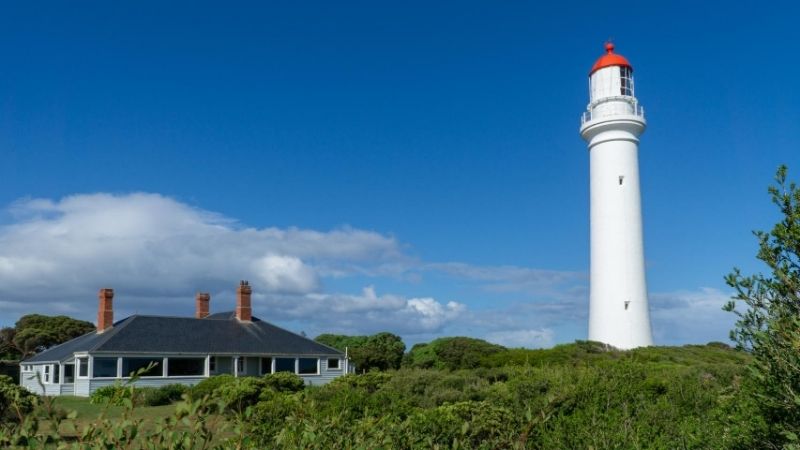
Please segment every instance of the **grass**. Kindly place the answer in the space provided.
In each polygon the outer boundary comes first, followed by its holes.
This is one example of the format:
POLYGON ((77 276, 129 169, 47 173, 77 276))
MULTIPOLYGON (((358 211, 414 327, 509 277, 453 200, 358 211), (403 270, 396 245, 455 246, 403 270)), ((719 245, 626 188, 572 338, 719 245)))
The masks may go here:
MULTIPOLYGON (((67 441, 76 441, 81 432, 88 427, 91 428, 100 418, 112 420, 121 419, 126 410, 125 406, 109 406, 102 404, 91 404, 89 397, 66 396, 50 397, 53 402, 52 407, 67 414, 73 411, 77 413, 75 419, 65 421, 59 429, 59 435, 67 441), (74 428, 65 423, 70 422, 74 428)), ((153 431, 160 419, 166 419, 174 414, 176 407, 174 403, 169 405, 153 406, 146 406, 136 405, 128 418, 142 421, 140 431, 153 431)), ((211 444, 221 444, 225 439, 233 436, 232 431, 216 428, 222 426, 227 421, 222 415, 214 414, 209 414, 206 418, 207 425, 216 430, 211 444)), ((48 420, 42 420, 42 426, 45 431, 50 429, 51 425, 48 420)), ((188 423, 182 423, 178 425, 177 430, 188 430, 188 423)))
MULTIPOLYGON (((53 399, 56 406, 61 409, 68 411, 76 411, 78 415, 76 419, 84 421, 92 421, 96 419, 105 411, 105 418, 117 418, 121 416, 124 410, 123 406, 108 406, 100 404, 91 404, 89 397, 61 396, 53 399)), ((145 406, 137 406, 133 411, 133 417, 153 420, 171 415, 175 410, 175 404, 151 407, 145 406)))
MULTIPOLYGON (((70 412, 75 411, 77 415, 75 419, 71 421, 79 431, 92 424, 98 420, 101 415, 107 419, 116 419, 121 417, 126 409, 122 406, 109 406, 101 404, 91 404, 89 397, 65 396, 51 397, 52 405, 56 410, 62 411, 66 414, 70 412)), ((142 426, 148 429, 154 425, 158 419, 170 416, 175 412, 175 404, 150 407, 146 406, 138 406, 134 409, 130 418, 143 420, 142 426)), ((62 430, 62 435, 67 436, 71 433, 62 430)), ((44 421, 43 426, 49 427, 48 421, 44 421)))

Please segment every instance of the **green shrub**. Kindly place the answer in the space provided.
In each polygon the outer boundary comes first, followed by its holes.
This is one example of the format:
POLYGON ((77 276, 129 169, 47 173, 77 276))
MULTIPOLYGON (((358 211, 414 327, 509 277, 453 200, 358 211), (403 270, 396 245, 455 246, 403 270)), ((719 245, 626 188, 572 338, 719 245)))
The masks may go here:
POLYGON ((236 378, 228 374, 224 374, 220 375, 216 375, 208 378, 202 381, 191 388, 189 390, 190 395, 195 399, 199 399, 207 396, 212 397, 217 389, 227 384, 235 382, 236 378))
POLYGON ((167 405, 181 399, 181 396, 190 390, 187 386, 179 384, 171 384, 155 388, 141 388, 136 390, 137 394, 137 400, 141 400, 141 404, 148 406, 156 406, 167 405))
POLYGON ((305 386, 304 380, 299 376, 293 373, 285 372, 278 372, 276 373, 266 375, 262 378, 265 384, 265 385, 278 392, 297 392, 303 390, 305 386))
POLYGON ((364 389, 368 392, 375 392, 393 377, 390 373, 373 371, 362 374, 350 374, 339 377, 333 380, 328 384, 331 386, 337 386, 341 385, 350 387, 364 389))
POLYGON ((263 378, 250 377, 236 378, 234 382, 224 384, 215 391, 215 395, 226 404, 228 410, 239 413, 243 413, 248 407, 254 405, 260 399, 263 389, 272 390, 267 385, 263 378))
POLYGON ((440 406, 429 410, 424 410, 408 418, 410 429, 414 432, 409 434, 409 447, 415 448, 421 446, 441 446, 447 448, 469 448, 473 449, 506 447, 512 442, 517 429, 517 423, 515 415, 505 408, 483 402, 474 402, 469 401, 440 406))
POLYGON ((305 415, 303 405, 297 395, 276 392, 269 398, 258 402, 252 409, 252 413, 247 423, 247 434, 253 437, 256 443, 259 443, 261 448, 273 448, 276 436, 283 430, 286 424, 287 418, 290 418, 305 415))
POLYGON ((96 389, 90 396, 90 403, 95 404, 106 404, 114 406, 122 405, 125 399, 131 399, 132 390, 128 387, 122 386, 121 384, 115 383, 115 384, 104 386, 96 389))
POLYGON ((7 421, 20 421, 33 410, 38 401, 38 395, 31 392, 15 383, 11 377, 6 375, 0 375, 0 423, 7 421))

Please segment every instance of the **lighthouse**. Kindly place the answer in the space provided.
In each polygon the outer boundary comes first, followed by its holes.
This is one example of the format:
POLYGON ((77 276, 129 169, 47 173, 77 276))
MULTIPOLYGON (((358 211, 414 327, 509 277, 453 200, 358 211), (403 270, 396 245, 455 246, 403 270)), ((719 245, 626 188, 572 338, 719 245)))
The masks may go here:
POLYGON ((645 273, 638 156, 639 139, 646 127, 643 109, 638 103, 634 90, 633 68, 626 58, 614 52, 614 45, 608 42, 605 47, 606 53, 597 60, 589 74, 590 101, 582 117, 580 133, 588 145, 590 164, 590 288, 589 339, 625 349, 652 345, 652 340, 645 273))

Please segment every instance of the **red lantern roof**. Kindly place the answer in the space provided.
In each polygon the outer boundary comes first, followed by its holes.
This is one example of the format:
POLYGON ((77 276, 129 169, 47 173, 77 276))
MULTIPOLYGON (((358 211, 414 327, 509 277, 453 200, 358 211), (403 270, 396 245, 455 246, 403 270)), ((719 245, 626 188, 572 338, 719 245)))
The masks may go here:
POLYGON ((593 66, 590 72, 590 77, 595 72, 600 69, 611 66, 618 66, 627 67, 634 70, 626 58, 621 55, 613 53, 614 47, 613 43, 609 42, 605 44, 606 54, 600 57, 593 66))

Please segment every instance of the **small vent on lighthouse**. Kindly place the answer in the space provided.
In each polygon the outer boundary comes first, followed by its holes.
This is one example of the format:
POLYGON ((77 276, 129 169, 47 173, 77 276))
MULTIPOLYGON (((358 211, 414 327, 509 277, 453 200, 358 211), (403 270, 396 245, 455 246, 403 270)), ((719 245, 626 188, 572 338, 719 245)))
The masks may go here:
POLYGON ((623 185, 624 176, 622 175, 621 174, 618 178, 619 184, 620 186, 623 185))
POLYGON ((631 301, 624 301, 624 309, 627 310, 628 310, 630 302, 631 301))

